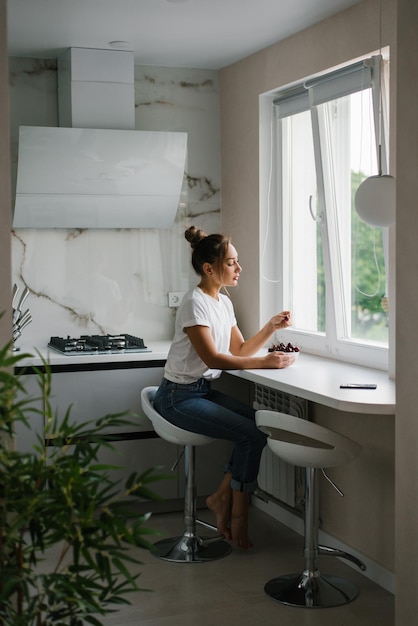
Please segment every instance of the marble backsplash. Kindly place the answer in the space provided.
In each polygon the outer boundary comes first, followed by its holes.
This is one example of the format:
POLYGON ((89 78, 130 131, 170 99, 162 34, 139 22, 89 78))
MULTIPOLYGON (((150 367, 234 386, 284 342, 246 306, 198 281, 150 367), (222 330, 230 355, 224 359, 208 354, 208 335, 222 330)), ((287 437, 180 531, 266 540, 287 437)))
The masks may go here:
MULTIPOLYGON (((17 284, 21 293, 26 285, 31 292, 24 306, 30 309, 33 321, 24 330, 16 345, 26 349, 45 346, 51 336, 77 336, 81 334, 128 333, 143 337, 145 341, 170 339, 173 332, 175 310, 168 307, 168 291, 185 291, 198 281, 190 265, 190 249, 184 237, 184 229, 192 223, 209 232, 218 232, 220 227, 220 140, 218 72, 211 70, 135 66, 135 108, 136 130, 186 131, 188 135, 188 159, 180 204, 174 225, 169 229, 75 230, 40 230, 18 229, 12 232, 12 282, 17 284)), ((56 60, 11 58, 9 62, 10 82, 12 189, 14 196, 17 162, 19 125, 58 126, 56 60)))

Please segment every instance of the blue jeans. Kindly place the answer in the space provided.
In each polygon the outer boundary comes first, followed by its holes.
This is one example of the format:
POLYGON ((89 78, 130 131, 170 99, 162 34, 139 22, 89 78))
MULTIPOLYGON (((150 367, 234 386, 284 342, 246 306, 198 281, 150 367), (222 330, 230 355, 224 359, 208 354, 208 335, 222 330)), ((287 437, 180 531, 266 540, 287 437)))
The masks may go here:
POLYGON ((230 460, 224 471, 231 472, 231 486, 234 490, 251 493, 256 489, 261 454, 266 444, 267 436, 257 428, 254 419, 255 411, 248 406, 226 395, 211 389, 211 382, 202 378, 190 384, 184 384, 174 383, 164 378, 154 398, 154 407, 165 419, 182 429, 215 438, 233 442, 235 446, 230 460))

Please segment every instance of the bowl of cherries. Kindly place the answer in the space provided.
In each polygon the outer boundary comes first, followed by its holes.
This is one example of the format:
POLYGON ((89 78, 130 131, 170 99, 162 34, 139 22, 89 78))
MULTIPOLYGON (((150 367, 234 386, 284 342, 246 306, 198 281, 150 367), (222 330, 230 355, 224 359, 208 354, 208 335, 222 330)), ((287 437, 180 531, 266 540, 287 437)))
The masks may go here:
POLYGON ((297 358, 300 352, 300 348, 297 346, 295 346, 289 342, 289 343, 285 344, 284 342, 279 342, 281 343, 273 344, 268 348, 268 352, 272 352, 277 351, 287 353, 291 353, 297 358))

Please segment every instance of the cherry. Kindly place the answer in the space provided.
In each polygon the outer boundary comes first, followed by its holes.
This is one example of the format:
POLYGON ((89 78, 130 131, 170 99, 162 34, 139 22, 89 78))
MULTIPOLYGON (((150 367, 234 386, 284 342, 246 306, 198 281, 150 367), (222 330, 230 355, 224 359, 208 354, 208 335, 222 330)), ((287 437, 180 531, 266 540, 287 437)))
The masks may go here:
POLYGON ((282 342, 278 344, 273 344, 272 346, 268 348, 268 352, 272 352, 277 351, 289 353, 296 352, 300 352, 300 348, 296 346, 294 346, 289 342, 287 345, 282 342))

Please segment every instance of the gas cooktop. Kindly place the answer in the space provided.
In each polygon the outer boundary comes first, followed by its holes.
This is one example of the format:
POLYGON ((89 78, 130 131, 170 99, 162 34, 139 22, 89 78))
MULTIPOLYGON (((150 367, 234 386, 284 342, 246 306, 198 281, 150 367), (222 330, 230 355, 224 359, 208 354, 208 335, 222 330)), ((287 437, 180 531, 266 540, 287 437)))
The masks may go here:
POLYGON ((65 338, 55 336, 51 337, 48 347, 66 355, 82 354, 95 355, 104 355, 118 353, 128 353, 151 352, 151 350, 145 346, 142 338, 136 337, 129 334, 120 334, 116 335, 82 335, 76 339, 69 336, 65 338))

